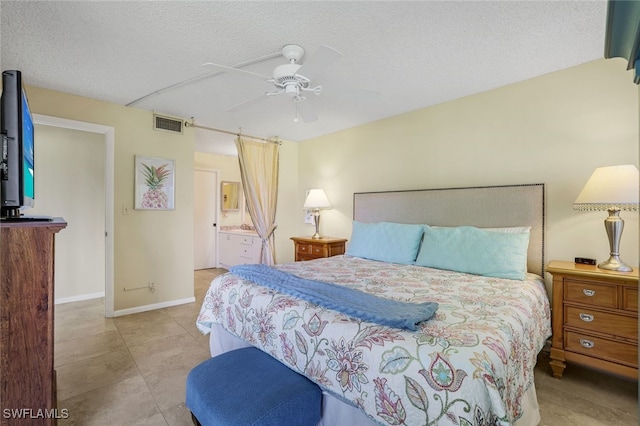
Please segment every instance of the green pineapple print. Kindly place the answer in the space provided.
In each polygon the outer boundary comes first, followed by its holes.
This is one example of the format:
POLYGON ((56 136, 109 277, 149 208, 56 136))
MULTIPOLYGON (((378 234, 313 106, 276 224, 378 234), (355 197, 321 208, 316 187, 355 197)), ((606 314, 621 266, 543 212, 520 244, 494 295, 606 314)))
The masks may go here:
POLYGON ((168 197, 164 189, 164 183, 171 173, 171 171, 167 169, 168 163, 158 167, 141 164, 144 168, 143 175, 145 179, 145 183, 148 188, 146 192, 143 195, 141 204, 143 208, 152 209, 168 209, 168 197))

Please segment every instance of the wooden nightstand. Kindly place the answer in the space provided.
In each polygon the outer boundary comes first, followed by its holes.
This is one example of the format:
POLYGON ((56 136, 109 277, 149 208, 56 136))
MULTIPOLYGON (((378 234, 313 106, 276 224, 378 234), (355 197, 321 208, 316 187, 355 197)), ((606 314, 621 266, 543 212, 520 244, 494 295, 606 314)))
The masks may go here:
POLYGON ((582 265, 567 261, 551 261, 545 270, 553 275, 552 345, 550 363, 554 377, 561 378, 567 361, 578 363, 605 371, 637 380, 638 376, 638 269, 625 273, 600 269, 595 266, 582 265))
POLYGON ((318 239, 313 239, 309 237, 292 237, 295 247, 295 261, 302 261, 329 257, 344 254, 346 239, 342 239, 326 237, 318 239))

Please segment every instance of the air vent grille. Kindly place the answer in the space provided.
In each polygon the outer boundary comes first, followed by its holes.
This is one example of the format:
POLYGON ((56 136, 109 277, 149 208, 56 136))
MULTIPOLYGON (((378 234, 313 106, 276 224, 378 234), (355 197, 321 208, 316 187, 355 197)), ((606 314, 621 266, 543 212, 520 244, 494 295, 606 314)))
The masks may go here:
POLYGON ((154 114, 154 130, 170 131, 171 132, 178 133, 182 134, 183 130, 183 125, 182 120, 177 119, 160 115, 154 114))

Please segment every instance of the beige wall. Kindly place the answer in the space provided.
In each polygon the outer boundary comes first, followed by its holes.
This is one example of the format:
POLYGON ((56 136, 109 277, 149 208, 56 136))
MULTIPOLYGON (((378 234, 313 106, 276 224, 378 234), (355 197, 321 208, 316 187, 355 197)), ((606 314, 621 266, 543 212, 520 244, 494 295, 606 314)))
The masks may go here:
POLYGON ((101 297, 105 292, 105 144, 104 135, 43 125, 35 125, 36 142, 34 147, 36 200, 34 208, 29 210, 26 214, 59 217, 64 217, 68 224, 64 231, 57 234, 55 238, 55 302, 75 300, 92 297, 101 297))
POLYGON ((109 126, 115 128, 114 177, 114 307, 116 311, 143 306, 159 305, 187 300, 194 297, 193 280, 193 159, 194 141, 192 129, 184 128, 184 135, 152 130, 152 112, 33 87, 26 87, 32 112, 45 115, 109 126), (175 160, 175 211, 152 211, 134 210, 134 155, 141 155, 166 158, 175 160), (154 283, 157 291, 141 290, 126 292, 122 289, 147 285, 150 281, 154 283), (128 214, 123 214, 123 207, 128 210, 128 214))
MULTIPOLYGON (((572 259, 576 256, 597 258, 600 262, 608 256, 609 246, 603 224, 607 212, 584 213, 572 210, 572 203, 595 168, 601 166, 638 163, 638 90, 623 62, 616 60, 599 60, 565 70, 479 94, 361 126, 304 142, 299 145, 299 187, 296 203, 301 206, 306 188, 323 187, 335 209, 322 212, 322 234, 349 238, 351 230, 353 192, 526 183, 546 183, 546 259, 572 259)), ((621 246, 622 259, 631 264, 638 265, 638 214, 622 212, 626 223, 621 246)), ((296 223, 302 223, 303 213, 299 212, 296 223)), ((300 225, 300 232, 308 232, 308 226, 300 225)))
MULTIPOLYGON (((623 62, 616 60, 601 60, 487 92, 361 126, 301 143, 284 142, 281 147, 276 239, 276 261, 280 263, 293 261, 292 236, 313 234, 313 226, 304 224, 303 202, 306 189, 320 187, 325 189, 335 209, 322 212, 321 232, 328 236, 350 237, 353 192, 365 191, 545 182, 547 190, 546 259, 571 259, 575 256, 592 257, 602 260, 608 253, 608 244, 602 222, 607 213, 580 213, 572 210, 572 202, 594 169, 600 166, 622 164, 638 164, 639 92, 623 62)), ((115 310, 187 299, 193 296, 193 168, 211 168, 220 171, 220 180, 240 180, 236 158, 195 153, 193 130, 186 127, 184 135, 153 131, 151 112, 28 86, 27 90, 32 112, 115 127, 115 194, 114 198, 115 256, 115 310), (133 209, 134 154, 176 159, 176 211, 137 211, 133 209), (122 288, 142 285, 155 282, 157 291, 122 292, 122 288), (123 206, 129 210, 128 216, 122 213, 123 206)), ((632 264, 638 265, 638 214, 623 212, 626 224, 621 246, 622 258, 632 264)))
POLYGON ((278 200, 276 220, 277 227, 275 231, 276 259, 276 263, 285 263, 294 261, 294 248, 293 243, 289 238, 299 235, 300 223, 302 223, 300 217, 304 200, 300 200, 298 196, 299 192, 299 144, 285 141, 281 144, 279 164, 280 169, 279 178, 279 185, 278 200))

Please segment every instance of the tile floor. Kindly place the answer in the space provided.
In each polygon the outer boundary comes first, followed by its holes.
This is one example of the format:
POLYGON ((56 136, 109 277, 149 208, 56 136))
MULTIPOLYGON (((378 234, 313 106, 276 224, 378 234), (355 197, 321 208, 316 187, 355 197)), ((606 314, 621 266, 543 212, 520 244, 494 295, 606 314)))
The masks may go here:
MULTIPOLYGON (((202 336, 195 327, 195 320, 208 285, 212 278, 225 270, 213 269, 194 272, 196 302, 179 306, 115 318, 104 318, 104 305, 101 299, 59 305, 55 306, 55 359, 58 389, 58 409, 68 408, 70 417, 58 423, 63 425, 192 425, 190 415, 184 405, 185 383, 186 377, 191 368, 209 357, 208 336, 202 336)), ((541 354, 536 371, 536 385, 542 418, 541 426, 599 426, 638 425, 638 383, 616 378, 576 366, 569 366, 562 380, 551 378, 547 355, 541 354)))

